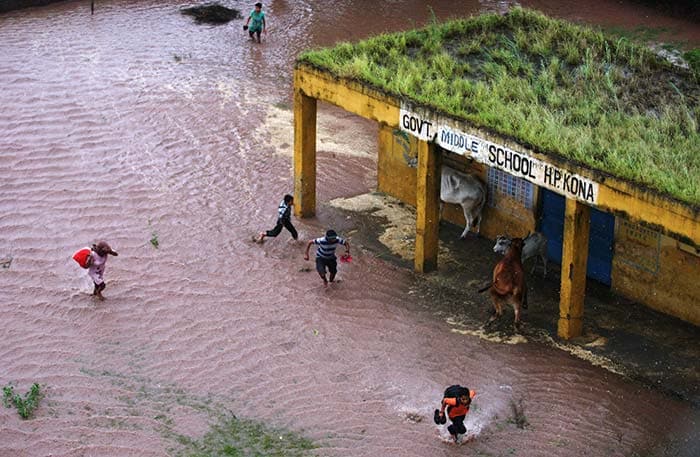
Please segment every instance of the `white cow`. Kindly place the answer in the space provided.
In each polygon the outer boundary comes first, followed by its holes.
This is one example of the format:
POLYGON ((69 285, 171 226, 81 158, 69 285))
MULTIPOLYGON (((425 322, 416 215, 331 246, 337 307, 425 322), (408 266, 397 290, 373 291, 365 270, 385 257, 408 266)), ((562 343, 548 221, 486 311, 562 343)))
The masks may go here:
MULTIPOLYGON (((477 231, 479 234, 481 218, 481 213, 486 200, 486 186, 480 179, 473 175, 459 172, 446 166, 441 166, 441 177, 440 198, 441 202, 459 204, 463 209, 466 226, 460 237, 462 239, 466 238, 467 234, 472 226, 476 223, 477 231)), ((442 216, 443 203, 440 204, 440 216, 442 216)))
MULTIPOLYGON (((531 233, 524 239, 523 244, 521 261, 523 265, 530 257, 536 257, 531 272, 533 274, 538 262, 537 259, 541 258, 544 266, 543 277, 546 277, 547 267, 547 239, 545 235, 539 232, 531 233)), ((496 239, 496 243, 493 248, 493 251, 497 253, 505 254, 511 242, 511 238, 507 235, 499 235, 496 239)))

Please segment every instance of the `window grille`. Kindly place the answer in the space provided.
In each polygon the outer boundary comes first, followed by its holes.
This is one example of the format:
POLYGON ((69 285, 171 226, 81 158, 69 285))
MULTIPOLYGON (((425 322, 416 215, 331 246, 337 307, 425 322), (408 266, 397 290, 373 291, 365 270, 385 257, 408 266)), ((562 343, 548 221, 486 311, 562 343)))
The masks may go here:
POLYGON ((534 205, 534 185, 524 179, 516 177, 496 168, 489 168, 487 173, 488 183, 488 205, 491 207, 499 207, 499 200, 503 197, 507 197, 520 203, 527 209, 532 209, 534 205))

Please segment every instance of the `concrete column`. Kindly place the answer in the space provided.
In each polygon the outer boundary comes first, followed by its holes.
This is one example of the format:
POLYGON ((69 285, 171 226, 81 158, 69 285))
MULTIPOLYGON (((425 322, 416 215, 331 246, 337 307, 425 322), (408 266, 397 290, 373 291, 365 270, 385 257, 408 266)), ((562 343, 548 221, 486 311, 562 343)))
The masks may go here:
POLYGON ((583 326, 583 315, 585 292, 590 220, 590 208, 576 200, 566 198, 561 270, 560 317, 558 323, 558 336, 564 339, 568 339, 582 335, 583 326))
POLYGON ((416 207, 417 211, 415 253, 414 265, 416 271, 424 273, 437 269, 439 217, 439 203, 440 181, 439 159, 435 144, 419 140, 418 149, 417 183, 416 190, 416 207))
POLYGON ((294 96, 294 193, 295 201, 294 210, 297 217, 304 218, 314 216, 316 203, 316 136, 317 100, 302 93, 299 89, 295 89, 294 96))

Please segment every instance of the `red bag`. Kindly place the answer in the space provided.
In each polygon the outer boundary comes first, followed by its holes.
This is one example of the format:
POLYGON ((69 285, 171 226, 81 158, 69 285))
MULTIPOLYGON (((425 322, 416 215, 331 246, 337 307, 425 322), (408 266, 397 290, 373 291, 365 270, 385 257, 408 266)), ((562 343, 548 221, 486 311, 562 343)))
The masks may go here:
POLYGON ((88 263, 87 265, 88 260, 90 257, 91 249, 89 248, 85 248, 76 252, 72 257, 82 268, 88 268, 88 263))

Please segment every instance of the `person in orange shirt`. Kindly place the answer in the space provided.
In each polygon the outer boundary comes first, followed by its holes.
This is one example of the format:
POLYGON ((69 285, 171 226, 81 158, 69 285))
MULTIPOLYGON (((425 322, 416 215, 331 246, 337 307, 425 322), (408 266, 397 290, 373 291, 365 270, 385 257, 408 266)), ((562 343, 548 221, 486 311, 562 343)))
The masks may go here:
POLYGON ((447 410, 447 415, 452 423, 448 428, 449 433, 453 438, 455 442, 459 442, 460 436, 466 433, 466 428, 464 424, 465 417, 469 410, 472 400, 477 395, 475 391, 458 385, 454 385, 449 387, 445 390, 444 397, 441 402, 441 409, 435 411, 435 422, 441 424, 446 423, 445 414, 445 410, 447 410))

